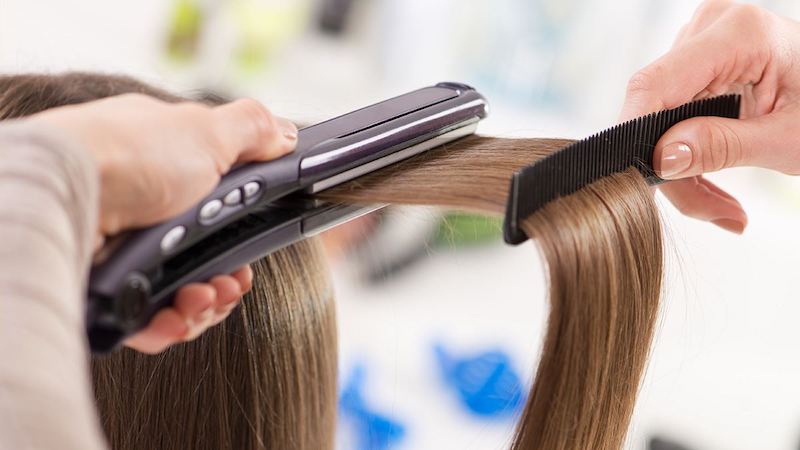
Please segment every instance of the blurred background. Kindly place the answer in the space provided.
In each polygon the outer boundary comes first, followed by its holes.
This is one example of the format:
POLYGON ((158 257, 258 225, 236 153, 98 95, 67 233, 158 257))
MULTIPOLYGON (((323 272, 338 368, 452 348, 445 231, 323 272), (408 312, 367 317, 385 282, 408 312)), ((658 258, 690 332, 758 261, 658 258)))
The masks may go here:
MULTIPOLYGON (((479 132, 500 136, 583 137, 615 123, 629 76, 667 50, 682 24, 688 20, 699 2, 683 0, 258 0, 16 1, 0 0, 0 72, 83 70, 127 73, 187 95, 204 91, 259 98, 276 113, 308 124, 406 91, 448 79, 473 85, 490 99, 493 111, 479 132)), ((424 208, 395 208, 327 236, 338 300, 341 386, 339 449, 502 449, 508 444, 536 362, 546 310, 543 268, 532 244, 510 249, 502 244, 497 221, 424 208)), ((797 291, 800 262, 800 181, 756 169, 736 169, 710 177, 738 197, 750 215, 749 229, 740 237, 683 217, 661 201, 669 238, 667 288, 656 342, 628 443, 632 449, 800 449, 800 296, 797 291)), ((766 0, 759 3, 782 14, 800 18, 800 4, 795 0, 766 0)))

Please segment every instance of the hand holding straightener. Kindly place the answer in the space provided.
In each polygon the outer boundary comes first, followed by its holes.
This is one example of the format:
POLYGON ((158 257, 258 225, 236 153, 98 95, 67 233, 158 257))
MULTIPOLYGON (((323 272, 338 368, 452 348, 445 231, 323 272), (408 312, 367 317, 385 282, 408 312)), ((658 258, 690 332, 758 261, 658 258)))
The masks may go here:
MULTIPOLYGON (((274 159, 292 151, 297 141, 297 129, 289 120, 273 116, 262 104, 245 98, 216 108, 194 103, 169 104, 144 95, 129 94, 79 105, 52 109, 30 117, 43 125, 59 129, 90 151, 96 161, 101 187, 99 211, 99 245, 107 237, 127 229, 153 224, 183 212, 211 192, 222 176, 236 163, 274 159)), ((204 283, 192 283, 183 287, 176 296, 173 306, 160 311, 147 327, 127 340, 126 345, 142 352, 157 353, 174 343, 193 339, 226 317, 252 285, 252 272, 247 265, 231 275, 221 274, 204 283)))

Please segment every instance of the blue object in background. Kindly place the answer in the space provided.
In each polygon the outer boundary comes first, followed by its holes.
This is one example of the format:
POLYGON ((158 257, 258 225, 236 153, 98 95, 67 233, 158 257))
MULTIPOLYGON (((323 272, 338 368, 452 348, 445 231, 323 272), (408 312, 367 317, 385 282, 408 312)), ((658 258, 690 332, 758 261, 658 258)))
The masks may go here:
POLYGON ((435 354, 446 384, 456 391, 464 407, 473 414, 481 417, 492 418, 505 418, 515 416, 524 404, 525 398, 520 377, 512 367, 510 357, 504 352, 497 350, 485 352, 472 356, 458 356, 451 354, 442 344, 438 343, 433 346, 435 354))
POLYGON ((396 420, 371 410, 367 407, 362 394, 364 388, 366 376, 366 368, 361 364, 357 364, 353 369, 351 374, 340 394, 339 405, 341 416, 353 425, 356 442, 356 450, 385 450, 390 448, 401 441, 405 435, 405 427, 396 420))

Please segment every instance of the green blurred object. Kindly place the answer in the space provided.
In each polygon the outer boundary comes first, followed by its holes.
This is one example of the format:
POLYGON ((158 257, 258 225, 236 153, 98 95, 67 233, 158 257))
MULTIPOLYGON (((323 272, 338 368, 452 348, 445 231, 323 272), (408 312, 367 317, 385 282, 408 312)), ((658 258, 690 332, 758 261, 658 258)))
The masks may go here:
POLYGON ((170 59, 179 62, 190 62, 195 59, 197 54, 204 18, 203 12, 197 0, 175 0, 173 6, 169 27, 167 43, 167 54, 170 59))
POLYGON ((257 72, 267 67, 272 54, 282 47, 302 30, 308 14, 307 1, 284 2, 280 1, 271 1, 239 0, 233 4, 233 10, 239 37, 235 52, 235 56, 238 67, 246 72, 257 72))
POLYGON ((172 0, 167 25, 165 48, 166 59, 182 69, 196 69, 195 77, 212 79, 253 78, 258 77, 259 81, 277 55, 304 31, 309 18, 310 0, 172 0))
POLYGON ((465 213, 448 213, 442 220, 440 224, 436 235, 434 239, 434 243, 452 247, 458 247, 482 244, 499 241, 502 236, 502 221, 498 218, 484 216, 465 213))
POLYGON ((794 210, 800 209, 800 180, 796 177, 788 177, 780 173, 755 169, 752 175, 757 181, 757 185, 766 188, 782 204, 794 210))

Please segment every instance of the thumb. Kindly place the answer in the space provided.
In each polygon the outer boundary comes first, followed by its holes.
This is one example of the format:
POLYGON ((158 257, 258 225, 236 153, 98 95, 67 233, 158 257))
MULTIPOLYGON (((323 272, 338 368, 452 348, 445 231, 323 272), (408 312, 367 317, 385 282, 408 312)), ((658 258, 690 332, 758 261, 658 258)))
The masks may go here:
POLYGON ((653 156, 654 169, 659 176, 666 179, 674 179, 691 177, 731 167, 744 166, 757 166, 781 171, 787 173, 799 172, 800 166, 800 157, 793 147, 795 139, 792 123, 785 114, 777 113, 746 120, 714 117, 701 117, 689 119, 674 126, 663 135, 656 146, 653 156))
POLYGON ((225 147, 225 159, 228 164, 244 162, 275 159, 292 151, 297 143, 297 127, 287 119, 273 115, 264 105, 254 99, 241 99, 213 108, 218 136, 217 141, 223 143, 225 147))

